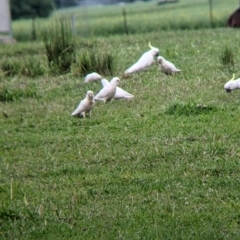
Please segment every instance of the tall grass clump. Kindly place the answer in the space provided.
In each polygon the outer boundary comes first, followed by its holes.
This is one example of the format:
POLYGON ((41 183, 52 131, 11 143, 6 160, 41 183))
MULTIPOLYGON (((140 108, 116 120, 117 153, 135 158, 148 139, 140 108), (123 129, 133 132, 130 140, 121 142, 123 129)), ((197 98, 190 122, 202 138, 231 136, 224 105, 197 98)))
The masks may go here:
POLYGON ((75 40, 71 30, 71 26, 69 21, 63 15, 54 17, 52 26, 42 32, 42 37, 48 61, 48 65, 52 73, 58 73, 63 74, 69 72, 71 65, 75 62, 76 58, 76 51, 75 40))
POLYGON ((76 63, 73 68, 73 73, 76 75, 84 75, 90 72, 97 72, 103 75, 113 75, 114 69, 114 60, 113 56, 109 53, 104 51, 99 51, 91 49, 86 49, 88 50, 81 51, 81 52, 77 57, 76 63))
POLYGON ((222 53, 221 52, 220 60, 223 66, 226 67, 234 67, 235 62, 234 59, 235 55, 234 57, 234 52, 230 47, 226 46, 225 47, 222 53))

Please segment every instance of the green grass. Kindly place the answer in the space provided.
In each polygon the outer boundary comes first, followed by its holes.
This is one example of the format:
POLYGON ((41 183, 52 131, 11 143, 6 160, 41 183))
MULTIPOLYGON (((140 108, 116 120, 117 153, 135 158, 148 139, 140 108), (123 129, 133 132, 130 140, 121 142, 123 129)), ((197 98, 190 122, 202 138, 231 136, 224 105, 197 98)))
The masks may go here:
MULTIPOLYGON (((239 178, 240 170, 239 127, 240 105, 239 91, 234 91, 228 94, 224 91, 223 86, 232 76, 233 71, 239 78, 239 31, 223 28, 212 29, 155 31, 147 33, 87 38, 77 37, 76 62, 72 67, 70 73, 56 76, 49 75, 45 50, 41 42, 30 42, 0 47, 1 58, 0 89, 0 239, 180 239, 224 239, 238 240, 240 236, 240 182, 239 178), (131 101, 120 100, 104 104, 97 102, 91 118, 82 119, 69 117, 89 89, 96 94, 101 88, 100 82, 84 83, 82 72, 79 65, 83 50, 92 49, 100 59, 108 52, 113 57, 114 63, 111 74, 103 74, 108 79, 118 75, 121 79, 120 87, 136 96, 131 101), (147 71, 135 74, 126 79, 121 78, 124 72, 131 65, 147 50, 149 41, 160 50, 160 55, 173 62, 183 72, 173 76, 167 76, 160 73, 156 64, 147 71), (9 67, 13 74, 7 74, 9 67)), ((139 10, 148 11, 147 5, 139 2, 139 10)), ((107 10, 112 9, 114 19, 114 7, 109 6, 107 10)), ((214 1, 220 4, 224 6, 223 1, 214 1)), ((187 1, 180 1, 183 7, 187 1)))
MULTIPOLYGON (((91 119, 76 119, 69 116, 89 89, 97 93, 101 87, 99 82, 84 84, 82 75, 78 77, 72 74, 53 77, 46 75, 35 78, 18 76, 1 79, 1 88, 5 86, 11 94, 11 100, 1 99, 0 136, 1 149, 0 162, 1 179, 0 186, 0 229, 1 239, 193 239, 239 239, 240 233, 239 176, 240 172, 239 131, 239 92, 225 93, 222 85, 233 76, 220 61, 226 45, 230 44, 236 53, 240 50, 239 45, 235 44, 239 38, 238 31, 228 29, 171 31, 93 40, 96 48, 101 48, 103 39, 118 63, 113 76, 120 76, 148 47, 148 41, 160 48, 161 55, 172 61, 182 70, 181 74, 173 76, 164 76, 155 65, 148 71, 136 74, 127 79, 122 79, 120 86, 136 96, 132 101, 116 101, 106 104, 96 103, 91 119)), ((239 63, 239 57, 235 54, 235 61, 239 63)), ((240 72, 236 70, 235 75, 239 76, 240 72)))

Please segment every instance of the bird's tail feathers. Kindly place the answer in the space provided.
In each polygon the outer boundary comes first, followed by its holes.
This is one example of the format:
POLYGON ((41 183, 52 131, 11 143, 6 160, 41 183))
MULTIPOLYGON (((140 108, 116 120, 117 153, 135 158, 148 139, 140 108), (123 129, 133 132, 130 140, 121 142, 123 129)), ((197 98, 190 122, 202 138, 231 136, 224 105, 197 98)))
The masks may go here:
POLYGON ((70 116, 75 116, 79 114, 77 110, 76 110, 70 114, 72 115, 70 116))
POLYGON ((74 111, 71 115, 73 117, 77 115, 74 111))
POLYGON ((94 100, 97 101, 106 101, 104 100, 106 99, 102 98, 95 97, 94 100))

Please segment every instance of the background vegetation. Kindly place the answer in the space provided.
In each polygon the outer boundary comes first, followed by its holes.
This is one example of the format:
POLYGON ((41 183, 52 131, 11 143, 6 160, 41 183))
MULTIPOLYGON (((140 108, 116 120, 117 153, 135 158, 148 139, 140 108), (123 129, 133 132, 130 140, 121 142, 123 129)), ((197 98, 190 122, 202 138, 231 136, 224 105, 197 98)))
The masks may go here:
POLYGON ((50 16, 50 15, 55 8, 63 8, 68 7, 77 6, 81 0, 20 0, 22 1, 16 0, 8 0, 10 1, 11 13, 12 19, 23 19, 34 18, 38 17, 43 18, 50 16))
POLYGON ((51 0, 20 0, 22 1, 16 0, 10 0, 11 13, 12 19, 27 18, 44 17, 48 17, 51 13, 53 9, 53 1, 51 0))
MULTIPOLYGON (((132 4, 125 4, 125 9, 127 16, 127 23, 128 31, 130 34, 155 32, 165 30, 175 30, 180 29, 184 30, 191 29, 195 29, 210 28, 211 26, 208 1, 204 0, 195 0, 194 3, 190 0, 182 0, 175 4, 157 5, 157 1, 143 2, 139 2, 132 4)), ((78 36, 86 38, 99 36, 120 35, 125 34, 125 30, 123 22, 122 9, 122 5, 110 5, 104 6, 100 5, 98 6, 91 6, 79 8, 71 8, 64 11, 71 22, 73 18, 74 20, 75 31, 78 36)), ((216 0, 212 2, 213 8, 212 14, 213 22, 213 27, 225 27, 227 19, 232 12, 239 6, 239 2, 235 0, 230 0, 226 1, 222 0, 216 0)), ((19 41, 26 41, 32 39, 32 22, 29 20, 21 20, 13 23, 14 37, 19 41)), ((39 40, 41 31, 41 30, 48 27, 49 19, 36 19, 36 34, 39 40)), ((54 14, 52 16, 54 19, 54 14)))
MULTIPOLYGON (((44 44, 39 41, 0 46, 0 132, 0 239, 185 239, 240 239, 240 205, 239 180, 240 168, 239 129, 240 103, 238 90, 227 95, 222 86, 232 77, 233 72, 239 78, 239 55, 240 47, 238 43, 240 35, 238 30, 223 28, 214 29, 164 30, 124 35, 112 35, 97 37, 76 37, 76 61, 72 64, 68 73, 53 75, 49 68, 44 44), (107 52, 111 57, 112 71, 104 74, 107 79, 118 75, 121 79, 120 87, 136 96, 130 101, 116 101, 106 104, 96 103, 91 119, 70 118, 71 113, 85 95, 87 90, 93 90, 95 94, 101 89, 100 82, 84 84, 81 65, 85 51, 90 55, 89 59, 95 59, 93 53, 100 59, 107 52), (173 76, 166 76, 159 72, 157 64, 147 71, 133 75, 127 79, 121 78, 124 70, 137 60, 147 49, 149 41, 160 50, 160 54, 173 62, 182 70, 181 74, 173 76)), ((168 18, 169 14, 177 5, 170 5, 161 13, 168 18)), ((21 21, 13 23, 15 27, 23 26, 21 30, 27 32, 28 26, 21 21)), ((42 20, 43 26, 51 26, 52 21, 42 20)), ((149 19, 155 15, 149 10, 149 19)), ((148 10, 152 3, 144 5, 148 10)), ((105 23, 99 10, 99 18, 105 23)), ((223 5, 225 1, 217 1, 223 5)))

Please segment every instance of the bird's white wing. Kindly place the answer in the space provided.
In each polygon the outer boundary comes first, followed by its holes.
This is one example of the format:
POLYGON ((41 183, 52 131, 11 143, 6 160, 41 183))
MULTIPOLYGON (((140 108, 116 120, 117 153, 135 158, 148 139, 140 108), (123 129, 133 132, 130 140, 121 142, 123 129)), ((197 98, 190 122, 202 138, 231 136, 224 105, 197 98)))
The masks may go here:
POLYGON ((181 70, 176 68, 174 64, 169 61, 165 60, 164 61, 162 64, 162 67, 161 67, 163 71, 163 72, 168 73, 173 73, 180 72, 181 70))
POLYGON ((154 61, 154 57, 148 52, 144 53, 138 61, 125 71, 125 74, 128 74, 133 73, 139 71, 145 70, 149 67, 151 66, 154 61))
POLYGON ((101 75, 95 72, 89 74, 87 74, 85 78, 85 82, 96 81, 94 80, 99 80, 103 77, 101 75))
POLYGON ((237 85, 236 89, 237 88, 240 89, 240 79, 236 79, 235 81, 237 85))
POLYGON ((82 99, 84 100, 81 100, 78 106, 75 110, 71 115, 72 116, 80 115, 83 111, 86 111, 84 110, 88 107, 88 103, 87 99, 82 99))
POLYGON ((166 63, 169 69, 174 72, 179 71, 181 70, 179 69, 177 69, 175 65, 169 61, 166 61, 166 63))
POLYGON ((111 84, 108 84, 104 87, 103 87, 95 97, 94 99, 96 100, 103 101, 111 100, 114 96, 116 92, 116 86, 112 86, 111 84))
MULTIPOLYGON (((134 96, 126 91, 119 87, 117 87, 116 90, 116 92, 114 96, 114 99, 130 99, 134 97, 134 96)), ((109 84, 109 81, 106 79, 102 79, 101 82, 103 87, 104 87, 109 84)))
POLYGON ((117 86, 116 91, 114 98, 117 99, 130 99, 134 97, 134 96, 126 91, 119 87, 118 88, 117 86))
POLYGON ((102 79, 101 82, 102 86, 104 87, 109 84, 109 81, 106 79, 102 79))

